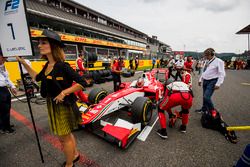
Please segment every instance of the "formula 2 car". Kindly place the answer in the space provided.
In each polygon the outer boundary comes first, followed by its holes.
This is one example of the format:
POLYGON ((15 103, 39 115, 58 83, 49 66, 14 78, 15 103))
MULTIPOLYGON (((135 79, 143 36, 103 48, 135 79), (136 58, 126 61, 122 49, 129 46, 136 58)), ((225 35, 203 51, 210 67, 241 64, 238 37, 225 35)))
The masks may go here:
POLYGON ((120 84, 120 90, 109 94, 104 90, 100 88, 96 88, 91 90, 88 96, 88 100, 91 105, 87 107, 81 106, 79 108, 82 113, 82 121, 81 125, 96 134, 111 142, 117 143, 119 147, 123 148, 127 148, 132 142, 146 127, 151 125, 155 121, 157 117, 157 113, 153 112, 153 110, 157 103, 159 99, 163 97, 164 89, 164 84, 157 79, 159 73, 163 74, 166 81, 168 74, 168 70, 164 69, 158 70, 160 69, 149 72, 144 72, 139 79, 134 81, 120 84))

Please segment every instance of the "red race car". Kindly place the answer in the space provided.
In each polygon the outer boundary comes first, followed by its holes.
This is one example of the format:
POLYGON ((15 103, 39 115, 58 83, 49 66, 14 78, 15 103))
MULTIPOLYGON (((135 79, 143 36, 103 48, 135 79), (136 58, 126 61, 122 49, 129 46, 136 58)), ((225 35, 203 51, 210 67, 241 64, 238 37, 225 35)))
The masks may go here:
POLYGON ((82 113, 82 126, 87 128, 96 134, 103 137, 109 141, 117 143, 121 148, 127 148, 130 143, 139 135, 141 131, 154 122, 157 117, 157 114, 153 114, 153 110, 157 103, 159 99, 163 97, 164 89, 164 83, 161 83, 168 79, 168 70, 164 69, 157 69, 150 72, 144 72, 137 80, 130 82, 126 83, 122 83, 119 91, 109 94, 104 90, 100 88, 92 89, 88 96, 88 101, 92 104, 88 107, 80 106, 79 108, 82 113), (160 80, 158 79, 159 75, 163 75, 163 78, 160 80))

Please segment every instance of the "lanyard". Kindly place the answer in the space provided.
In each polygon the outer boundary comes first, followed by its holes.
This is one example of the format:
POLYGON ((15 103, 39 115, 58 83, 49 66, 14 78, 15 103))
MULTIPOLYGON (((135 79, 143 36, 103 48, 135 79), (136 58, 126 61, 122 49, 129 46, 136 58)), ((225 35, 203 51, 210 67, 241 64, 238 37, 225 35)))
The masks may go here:
POLYGON ((208 66, 214 61, 216 57, 214 55, 213 59, 209 60, 211 61, 206 62, 203 72, 205 72, 208 66))

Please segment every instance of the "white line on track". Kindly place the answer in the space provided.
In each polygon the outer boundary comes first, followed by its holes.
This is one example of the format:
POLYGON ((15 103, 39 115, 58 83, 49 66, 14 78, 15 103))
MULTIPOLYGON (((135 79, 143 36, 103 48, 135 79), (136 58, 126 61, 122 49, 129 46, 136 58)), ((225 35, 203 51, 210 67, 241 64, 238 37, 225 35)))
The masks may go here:
POLYGON ((141 140, 142 141, 146 141, 147 138, 154 126, 158 120, 158 115, 155 121, 152 126, 146 126, 142 131, 137 137, 137 139, 141 140))
POLYGON ((144 71, 136 71, 135 73, 137 74, 138 73, 142 73, 144 71))
POLYGON ((250 83, 240 83, 243 85, 250 86, 250 83))

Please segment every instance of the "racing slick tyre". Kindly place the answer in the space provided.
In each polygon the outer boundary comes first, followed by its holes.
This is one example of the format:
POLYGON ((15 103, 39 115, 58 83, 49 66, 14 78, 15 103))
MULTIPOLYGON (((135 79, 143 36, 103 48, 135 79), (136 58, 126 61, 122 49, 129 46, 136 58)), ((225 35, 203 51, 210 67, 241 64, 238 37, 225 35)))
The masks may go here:
POLYGON ((88 96, 88 100, 91 104, 95 104, 99 103, 100 100, 104 99, 107 95, 108 94, 107 91, 101 88, 95 88, 91 90, 88 96))
POLYGON ((87 57, 89 62, 90 62, 94 61, 92 59, 92 54, 91 53, 87 53, 87 57))
POLYGON ((98 70, 98 74, 99 73, 101 77, 105 77, 104 70, 98 70))
POLYGON ((106 72, 107 72, 107 76, 110 76, 111 74, 111 70, 107 69, 106 72))
POLYGON ((137 97, 133 103, 131 108, 132 114, 132 122, 135 123, 142 123, 143 126, 147 125, 149 122, 151 120, 153 107, 152 102, 149 98, 145 97, 137 97))
POLYGON ((109 74, 108 70, 103 70, 103 73, 104 77, 108 77, 109 75, 109 74))
POLYGON ((102 77, 100 73, 97 71, 93 71, 93 78, 96 84, 105 83, 105 81, 106 81, 104 77, 102 77))
POLYGON ((113 76, 111 75, 107 77, 105 77, 106 81, 109 81, 107 82, 112 81, 113 81, 113 76))
POLYGON ((96 59, 98 59, 96 54, 94 53, 88 53, 88 61, 90 62, 94 62, 98 60, 96 59))
POLYGON ((89 71, 88 73, 88 77, 93 79, 93 71, 89 71))

